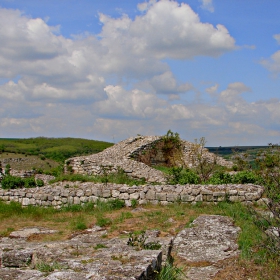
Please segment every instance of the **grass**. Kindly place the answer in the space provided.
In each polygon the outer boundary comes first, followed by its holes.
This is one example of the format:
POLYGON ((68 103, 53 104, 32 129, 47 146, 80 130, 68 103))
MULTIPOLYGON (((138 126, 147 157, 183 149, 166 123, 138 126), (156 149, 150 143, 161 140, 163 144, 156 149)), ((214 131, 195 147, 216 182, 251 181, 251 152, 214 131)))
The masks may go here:
MULTIPOLYGON (((12 169, 19 170, 32 170, 32 169, 48 171, 59 166, 59 163, 51 159, 42 159, 43 157, 32 155, 30 155, 19 153, 3 152, 2 154, 0 151, 0 160, 11 159, 16 159, 14 158, 21 159, 19 162, 9 161, 9 163, 12 169)), ((1 166, 4 170, 5 166, 5 165, 1 166)))
MULTIPOLYGON (((201 214, 217 214, 232 217, 235 224, 242 229, 238 239, 238 244, 241 251, 240 261, 240 265, 245 262, 252 267, 263 267, 257 272, 261 275, 267 275, 263 278, 258 278, 254 273, 251 279, 274 279, 269 276, 279 272, 279 262, 271 259, 267 251, 262 245, 265 244, 265 237, 254 222, 253 217, 248 209, 243 204, 222 202, 215 205, 207 205, 202 203, 195 205, 180 203, 176 203, 165 206, 155 205, 149 205, 141 206, 144 211, 135 211, 131 208, 124 208, 124 201, 116 200, 107 202, 99 201, 96 204, 88 203, 84 205, 70 205, 61 209, 33 207, 35 206, 23 207, 18 203, 12 202, 8 204, 0 201, 0 236, 7 236, 11 231, 30 226, 40 226, 58 230, 58 234, 37 236, 35 241, 66 240, 74 231, 80 231, 95 225, 106 227, 108 234, 105 238, 111 238, 123 235, 123 232, 128 232, 140 233, 144 230, 151 229, 156 229, 161 231, 161 236, 174 235, 181 230, 190 226, 192 221, 201 214)), ((128 234, 124 237, 129 238, 128 234)))
POLYGON ((63 267, 60 263, 56 262, 52 263, 40 262, 36 264, 35 268, 40 271, 42 272, 46 272, 48 273, 54 271, 56 269, 60 270, 64 268, 63 267))
POLYGON ((100 152, 106 148, 111 146, 114 144, 110 143, 101 141, 91 140, 76 138, 58 138, 36 137, 38 138, 18 139, 0 139, 0 152, 10 153, 14 153, 28 155, 39 156, 43 158, 51 159, 57 162, 64 162, 68 158, 79 155, 86 155, 100 152))
POLYGON ((144 179, 135 179, 128 176, 124 171, 120 170, 117 172, 112 174, 91 176, 78 174, 63 174, 50 181, 50 183, 53 183, 63 181, 78 182, 76 181, 83 182, 87 182, 102 183, 107 184, 105 183, 126 184, 130 186, 137 185, 142 185, 146 182, 145 181, 144 179))

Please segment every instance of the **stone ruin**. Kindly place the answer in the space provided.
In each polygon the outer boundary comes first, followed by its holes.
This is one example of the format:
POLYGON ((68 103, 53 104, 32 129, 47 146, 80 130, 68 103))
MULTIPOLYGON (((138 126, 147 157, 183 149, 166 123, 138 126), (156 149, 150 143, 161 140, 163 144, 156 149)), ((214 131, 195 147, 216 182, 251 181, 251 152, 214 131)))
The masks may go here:
POLYGON ((153 182, 164 183, 166 179, 162 171, 157 170, 152 166, 161 165, 167 165, 193 167, 197 165, 197 160, 195 150, 198 146, 202 155, 209 163, 216 160, 217 164, 224 166, 231 167, 232 163, 209 152, 207 149, 190 142, 184 140, 180 140, 180 151, 175 147, 167 152, 167 150, 164 145, 164 136, 139 136, 126 139, 113 146, 106 149, 100 153, 87 156, 74 157, 67 160, 65 166, 65 173, 70 171, 75 174, 94 175, 101 175, 105 172, 117 172, 118 169, 121 169, 130 176, 134 178, 144 178, 148 182, 153 182))

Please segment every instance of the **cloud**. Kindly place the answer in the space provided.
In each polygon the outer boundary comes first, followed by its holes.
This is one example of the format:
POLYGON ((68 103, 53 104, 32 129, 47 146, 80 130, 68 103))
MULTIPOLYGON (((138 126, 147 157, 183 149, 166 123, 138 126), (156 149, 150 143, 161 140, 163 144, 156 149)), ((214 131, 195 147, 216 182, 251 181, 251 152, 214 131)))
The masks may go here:
MULTIPOLYGON (((260 64, 266 68, 276 76, 280 73, 280 50, 271 55, 272 56, 268 59, 262 59, 260 62, 260 64)), ((273 36, 276 41, 280 44, 280 34, 277 34, 273 36)))
POLYGON ((274 38, 278 43, 279 45, 280 43, 280 34, 276 34, 273 36, 274 38))
POLYGON ((176 80, 171 71, 167 71, 162 74, 154 76, 149 82, 151 86, 152 86, 156 93, 169 94, 177 94, 186 92, 191 90, 193 87, 190 83, 186 83, 178 84, 177 80, 176 80))
POLYGON ((226 89, 219 89, 217 84, 206 89, 206 93, 201 93, 201 100, 191 101, 186 98, 189 91, 197 91, 192 84, 178 81, 166 61, 173 59, 185 60, 200 56, 215 57, 236 49, 234 39, 223 25, 214 26, 208 23, 201 22, 197 14, 186 4, 179 4, 174 1, 162 0, 143 3, 137 6, 143 12, 134 19, 124 15, 116 19, 100 13, 100 20, 102 27, 100 34, 87 34, 69 39, 59 34, 59 27, 50 26, 45 21, 28 17, 19 11, 0 9, 0 77, 2 81, 0 88, 1 105, 0 110, 0 133, 1 137, 60 136, 72 136, 113 141, 112 134, 117 141, 136 134, 164 134, 169 128, 180 133, 183 138, 192 140, 201 136, 209 137, 210 142, 236 144, 241 132, 245 139, 265 139, 267 134, 279 139, 279 99, 272 102, 248 103, 241 96, 251 89, 241 82, 229 84, 226 89), (213 98, 212 104, 208 102, 209 98, 213 98))
POLYGON ((206 10, 213 13, 214 11, 214 7, 212 1, 213 0, 199 0, 201 3, 202 1, 202 3, 201 7, 206 10))
POLYGON ((219 86, 220 85, 216 84, 215 85, 206 89, 206 92, 209 93, 209 94, 214 96, 217 92, 219 86))
POLYGON ((100 21, 104 24, 103 29, 100 35, 105 46, 114 45, 114 52, 125 52, 126 55, 130 53, 137 57, 142 55, 149 56, 160 59, 166 58, 181 59, 189 59, 196 56, 211 56, 215 57, 227 52, 235 49, 235 40, 230 36, 228 31, 223 25, 219 24, 215 27, 208 23, 202 23, 196 13, 186 3, 179 4, 175 1, 161 0, 162 1, 145 3, 139 6, 146 7, 145 13, 132 20, 125 15, 121 18, 112 18, 102 14, 100 16, 100 21))

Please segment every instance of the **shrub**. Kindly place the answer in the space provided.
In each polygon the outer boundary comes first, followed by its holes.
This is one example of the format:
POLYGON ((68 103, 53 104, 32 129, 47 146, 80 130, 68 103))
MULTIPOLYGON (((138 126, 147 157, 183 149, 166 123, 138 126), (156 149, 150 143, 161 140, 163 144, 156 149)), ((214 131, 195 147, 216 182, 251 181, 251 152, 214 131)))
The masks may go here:
POLYGON ((25 189, 26 188, 32 188, 36 187, 36 183, 34 177, 29 177, 31 178, 27 178, 23 179, 25 189))
POLYGON ((260 184, 262 180, 255 172, 249 171, 241 171, 234 175, 232 179, 232 183, 237 184, 246 184, 250 183, 255 184, 260 184))
POLYGON ((11 168, 10 164, 7 164, 5 167, 5 175, 9 175, 10 174, 10 170, 11 168))
POLYGON ((207 182, 207 184, 211 184, 215 185, 222 184, 228 184, 232 183, 232 176, 229 174, 222 171, 218 171, 213 174, 207 182))
MULTIPOLYGON (((19 177, 8 175, 6 175, 2 180, 1 184, 3 189, 8 189, 27 188, 33 188, 37 186, 34 177, 27 178, 23 178, 25 179, 19 177)), ((39 184, 41 184, 40 181, 42 181, 43 180, 38 180, 39 182, 39 184)))
POLYGON ((197 184, 201 181, 200 180, 199 176, 189 169, 185 169, 182 167, 173 167, 169 170, 169 174, 167 175, 168 183, 173 185, 178 184, 197 184))
POLYGON ((10 175, 6 175, 2 180, 1 184, 3 189, 13 189, 20 188, 24 187, 24 183, 23 179, 19 177, 15 177, 10 175))
POLYGON ((36 184, 39 188, 40 187, 44 186, 44 181, 40 179, 38 179, 36 180, 36 184))

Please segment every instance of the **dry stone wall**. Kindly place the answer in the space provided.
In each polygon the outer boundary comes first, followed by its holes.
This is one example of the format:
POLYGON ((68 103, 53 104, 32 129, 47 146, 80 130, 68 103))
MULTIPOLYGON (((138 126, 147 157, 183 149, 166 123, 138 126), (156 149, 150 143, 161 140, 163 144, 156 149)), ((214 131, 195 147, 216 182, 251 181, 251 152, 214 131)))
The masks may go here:
POLYGON ((110 184, 105 185, 87 182, 85 183, 62 182, 39 188, 6 190, 0 189, 0 199, 7 202, 14 201, 21 203, 24 206, 32 205, 45 206, 43 207, 51 206, 59 208, 65 205, 72 204, 83 204, 87 202, 95 202, 99 199, 105 200, 112 199, 119 199, 125 201, 125 206, 130 206, 134 203, 143 204, 149 203, 165 205, 176 202, 189 203, 206 202, 210 203, 228 200, 228 201, 250 203, 261 201, 264 189, 263 187, 251 184, 245 185, 155 185, 133 186, 110 184))
MULTIPOLYGON (((77 174, 97 175, 101 175, 105 172, 116 172, 120 168, 124 170, 129 175, 136 178, 145 178, 147 182, 155 182, 162 183, 166 181, 164 174, 160 171, 159 171, 144 163, 133 159, 139 159, 139 155, 144 155, 149 151, 155 151, 151 159, 151 165, 164 162, 164 155, 163 151, 157 149, 158 143, 163 140, 161 136, 140 136, 136 137, 133 137, 120 142, 114 146, 110 147, 99 153, 88 156, 84 156, 71 158, 66 161, 65 170, 67 172, 71 171, 77 174)), ((182 159, 185 165, 191 167, 197 164, 194 153, 194 144, 187 141, 181 140, 182 150, 182 159)), ((232 166, 232 163, 227 161, 220 157, 216 157, 217 163, 223 166, 232 166)), ((207 149, 203 149, 203 156, 209 161, 213 161, 215 156, 207 151, 207 149)))

